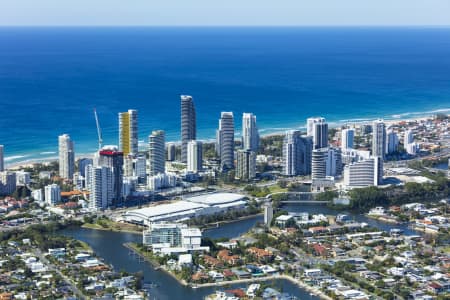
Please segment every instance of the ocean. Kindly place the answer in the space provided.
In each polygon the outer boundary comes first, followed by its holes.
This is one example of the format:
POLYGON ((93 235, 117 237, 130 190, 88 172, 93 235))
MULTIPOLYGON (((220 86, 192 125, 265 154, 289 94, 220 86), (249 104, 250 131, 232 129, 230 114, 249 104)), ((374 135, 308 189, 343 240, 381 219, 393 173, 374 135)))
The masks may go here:
POLYGON ((128 27, 116 28, 66 27, 54 28, 2 27, 0 33, 0 143, 5 145, 6 163, 57 156, 57 136, 64 133, 69 133, 75 142, 75 149, 78 154, 94 152, 97 147, 97 135, 93 109, 97 109, 105 144, 118 144, 118 112, 133 108, 139 111, 139 141, 146 142, 151 130, 165 129, 167 141, 179 140, 179 94, 193 95, 197 111, 198 139, 213 139, 221 111, 233 111, 238 136, 243 112, 255 112, 261 135, 295 128, 304 128, 306 117, 321 115, 333 124, 381 118, 392 119, 418 116, 450 110, 450 28, 386 27, 362 28, 340 27, 244 28, 234 27, 189 28, 128 27))

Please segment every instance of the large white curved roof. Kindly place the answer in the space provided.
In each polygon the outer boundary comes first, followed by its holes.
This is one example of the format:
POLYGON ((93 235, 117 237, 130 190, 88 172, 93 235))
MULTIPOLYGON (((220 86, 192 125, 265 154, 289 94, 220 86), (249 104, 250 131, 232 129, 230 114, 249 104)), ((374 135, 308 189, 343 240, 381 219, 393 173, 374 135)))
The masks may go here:
POLYGON ((183 199, 187 201, 195 203, 199 203, 209 205, 215 205, 227 203, 234 202, 241 200, 246 197, 245 196, 245 195, 234 193, 210 193, 212 194, 207 194, 195 196, 183 199))

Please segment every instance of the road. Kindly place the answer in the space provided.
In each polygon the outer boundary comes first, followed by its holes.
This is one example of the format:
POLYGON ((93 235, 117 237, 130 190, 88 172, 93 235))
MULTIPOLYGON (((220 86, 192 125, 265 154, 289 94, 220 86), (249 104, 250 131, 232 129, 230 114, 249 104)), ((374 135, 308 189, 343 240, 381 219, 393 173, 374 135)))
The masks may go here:
POLYGON ((87 299, 83 293, 77 288, 73 281, 62 273, 59 269, 57 269, 59 268, 49 261, 47 259, 40 250, 41 249, 35 248, 34 253, 49 269, 50 270, 54 271, 58 274, 64 279, 66 283, 70 285, 72 290, 78 297, 78 299, 82 299, 83 300, 87 299))

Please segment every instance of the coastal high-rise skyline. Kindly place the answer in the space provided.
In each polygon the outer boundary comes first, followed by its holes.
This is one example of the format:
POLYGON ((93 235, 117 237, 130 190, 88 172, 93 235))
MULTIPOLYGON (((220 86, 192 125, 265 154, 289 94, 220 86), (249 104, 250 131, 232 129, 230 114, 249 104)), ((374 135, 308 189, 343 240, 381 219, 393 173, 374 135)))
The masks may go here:
POLYGON ((221 162, 221 169, 225 171, 229 170, 234 168, 234 118, 232 112, 222 112, 219 121, 219 127, 217 131, 216 144, 216 150, 221 162))
POLYGON ((154 130, 149 137, 149 175, 152 176, 165 173, 165 132, 162 130, 154 130))
POLYGON ((187 143, 192 140, 196 140, 197 135, 196 122, 196 112, 192 96, 186 95, 180 95, 181 105, 181 161, 186 164, 187 160, 187 143))
POLYGON ((256 121, 256 116, 252 113, 243 113, 242 120, 242 149, 246 150, 250 150, 254 152, 258 152, 259 140, 259 135, 257 126, 256 121))
POLYGON ((138 114, 137 110, 130 109, 126 112, 119 112, 119 151, 123 152, 123 155, 126 156, 129 154, 137 155, 138 151, 138 114))
POLYGON ((63 134, 58 137, 59 164, 59 176, 64 179, 68 180, 72 180, 75 169, 75 161, 74 144, 69 135, 67 134, 63 134))

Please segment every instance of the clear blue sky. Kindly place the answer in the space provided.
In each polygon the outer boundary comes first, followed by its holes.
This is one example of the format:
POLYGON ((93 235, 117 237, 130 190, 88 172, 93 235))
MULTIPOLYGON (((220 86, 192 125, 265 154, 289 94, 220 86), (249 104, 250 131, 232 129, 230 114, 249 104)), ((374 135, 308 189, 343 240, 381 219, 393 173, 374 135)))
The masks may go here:
POLYGON ((117 25, 196 26, 231 26, 248 25, 252 26, 263 25, 267 26, 324 25, 360 25, 402 26, 407 25, 419 26, 423 25, 440 26, 450 26, 450 0, 161 0, 157 1, 151 0, 0 0, 0 25, 14 26, 19 25, 37 25, 41 26, 58 25, 117 25))

